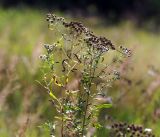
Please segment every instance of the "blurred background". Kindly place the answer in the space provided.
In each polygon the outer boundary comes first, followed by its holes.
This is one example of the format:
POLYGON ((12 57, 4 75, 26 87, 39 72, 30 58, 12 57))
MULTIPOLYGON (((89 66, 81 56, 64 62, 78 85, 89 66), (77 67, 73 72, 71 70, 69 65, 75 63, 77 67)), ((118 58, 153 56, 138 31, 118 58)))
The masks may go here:
MULTIPOLYGON (((35 81, 41 79, 41 73, 39 67, 39 56, 43 51, 43 43, 52 43, 54 39, 54 33, 47 29, 46 14, 49 12, 55 13, 68 19, 77 20, 82 22, 97 34, 100 35, 105 36, 118 46, 122 45, 128 48, 132 49, 133 53, 132 57, 125 60, 119 69, 121 73, 121 79, 117 81, 108 89, 107 94, 112 100, 114 106, 109 110, 102 111, 100 115, 100 122, 105 125, 106 114, 111 115, 115 120, 142 125, 147 128, 152 128, 156 135, 156 136, 160 136, 160 0, 123 0, 119 1, 115 0, 46 0, 0 0, 0 137, 23 137, 24 135, 27 137, 45 137, 49 136, 49 132, 39 127, 45 122, 53 119, 55 111, 42 87, 35 81)), ((106 137, 108 132, 104 127, 97 132, 97 137, 106 137)))

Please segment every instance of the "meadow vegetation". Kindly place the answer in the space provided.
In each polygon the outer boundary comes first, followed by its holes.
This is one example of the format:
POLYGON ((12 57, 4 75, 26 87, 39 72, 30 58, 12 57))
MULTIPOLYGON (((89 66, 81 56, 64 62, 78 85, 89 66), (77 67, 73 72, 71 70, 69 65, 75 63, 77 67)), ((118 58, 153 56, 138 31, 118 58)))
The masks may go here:
MULTIPOLYGON (((50 99, 44 91, 46 90, 35 80, 40 80, 43 73, 40 68, 40 61, 39 56, 44 53, 44 49, 43 45, 46 43, 53 43, 57 36, 55 31, 51 31, 47 28, 48 24, 45 20, 45 15, 46 13, 30 9, 22 10, 11 9, 9 10, 0 9, 0 79, 0 135, 3 137, 11 137, 18 136, 22 137, 26 134, 26 137, 38 137, 51 136, 48 128, 52 125, 55 114, 57 114, 50 99)), ((118 69, 121 75, 120 80, 114 82, 107 89, 106 93, 108 101, 114 105, 110 108, 101 110, 98 119, 101 125, 107 125, 108 119, 113 119, 119 122, 125 122, 128 124, 132 124, 141 125, 145 128, 151 128, 157 137, 160 135, 160 102, 159 104, 160 96, 160 69, 160 53, 159 55, 160 47, 160 37, 159 33, 155 33, 148 31, 143 28, 138 28, 134 23, 127 20, 111 26, 106 26, 102 18, 95 17, 83 18, 73 18, 58 12, 56 14, 65 16, 69 20, 73 20, 80 21, 92 30, 99 36, 104 36, 111 40, 114 45, 121 45, 132 50, 132 57, 124 59, 118 69), (108 114, 112 118, 108 118, 108 114)), ((97 130, 97 136, 102 137, 108 135, 109 128, 107 126, 97 130)), ((106 56, 107 60, 112 59, 111 56, 106 56)))

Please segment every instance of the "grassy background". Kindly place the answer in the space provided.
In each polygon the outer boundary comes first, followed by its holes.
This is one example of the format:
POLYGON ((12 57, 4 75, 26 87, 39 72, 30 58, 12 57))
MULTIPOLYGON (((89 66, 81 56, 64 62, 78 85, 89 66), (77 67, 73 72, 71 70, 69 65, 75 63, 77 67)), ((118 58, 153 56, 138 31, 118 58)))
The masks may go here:
MULTIPOLYGON (((47 29, 47 24, 45 20, 45 12, 28 9, 23 10, 11 9, 8 10, 0 9, 0 136, 5 137, 13 137, 22 132, 28 115, 31 119, 27 125, 26 137, 40 137, 49 136, 49 133, 45 130, 38 127, 48 120, 52 120, 55 112, 52 106, 49 102, 49 99, 45 93, 43 88, 38 85, 35 81, 40 79, 41 73, 39 67, 39 56, 43 51, 43 43, 52 43, 54 39, 55 34, 47 29)), ((131 86, 125 83, 121 80, 115 83, 109 90, 108 95, 113 97, 114 107, 108 111, 102 111, 100 116, 103 123, 105 116, 105 114, 108 113, 118 120, 130 123, 142 124, 146 127, 153 128, 153 130, 157 135, 160 135, 160 112, 158 113, 160 109, 160 84, 156 88, 152 90, 152 94, 146 96, 147 91, 152 87, 152 83, 158 81, 159 72, 154 76, 147 75, 150 70, 149 66, 153 65, 158 70, 160 67, 160 33, 154 33, 143 28, 139 28, 132 22, 127 20, 114 25, 107 26, 103 20, 103 18, 94 17, 84 18, 81 17, 77 19, 81 21, 99 35, 106 36, 109 40, 110 38, 115 45, 123 45, 129 48, 133 49, 133 55, 128 62, 129 68, 122 74, 132 81, 131 86)), ((98 137, 103 137, 107 131, 102 128, 103 132, 98 132, 98 137)), ((67 18, 72 19, 68 15, 67 18)), ((56 13, 61 15, 63 13, 56 13)))

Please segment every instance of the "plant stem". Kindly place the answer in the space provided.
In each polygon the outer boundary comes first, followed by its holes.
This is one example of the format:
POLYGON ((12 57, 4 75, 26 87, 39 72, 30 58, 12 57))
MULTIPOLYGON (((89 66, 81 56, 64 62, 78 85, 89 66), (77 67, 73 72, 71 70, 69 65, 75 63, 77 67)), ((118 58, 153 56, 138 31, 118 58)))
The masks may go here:
POLYGON ((83 137, 84 133, 84 131, 86 119, 87 112, 89 99, 89 93, 87 93, 87 97, 86 102, 85 111, 83 119, 82 132, 82 137, 83 137))
POLYGON ((63 121, 64 123, 63 112, 63 107, 61 108, 62 118, 61 131, 61 137, 64 137, 64 133, 63 135, 64 129, 64 125, 63 121))
POLYGON ((98 54, 100 55, 96 57, 98 58, 94 59, 94 56, 96 55, 91 55, 91 59, 90 64, 91 64, 89 68, 90 83, 88 84, 88 88, 86 102, 85 110, 83 111, 85 111, 84 114, 83 120, 82 131, 82 137, 83 137, 84 133, 85 124, 86 122, 86 117, 88 108, 90 93, 92 81, 94 77, 96 69, 96 67, 98 64, 98 62, 100 58, 101 54, 98 54), (97 60, 95 63, 94 60, 97 60))
MULTIPOLYGON (((91 59, 90 64, 92 64, 88 66, 90 66, 89 69, 90 83, 88 85, 88 92, 87 90, 86 94, 87 92, 86 103, 85 109, 84 112, 85 110, 83 118, 82 131, 82 137, 83 137, 84 133, 84 130, 86 121, 86 117, 88 108, 89 100, 90 92, 92 80, 92 72, 93 58, 91 54, 91 59)), ((95 70, 94 69, 94 71, 95 71, 95 70)), ((93 74, 94 74, 94 73, 93 72, 93 74)))

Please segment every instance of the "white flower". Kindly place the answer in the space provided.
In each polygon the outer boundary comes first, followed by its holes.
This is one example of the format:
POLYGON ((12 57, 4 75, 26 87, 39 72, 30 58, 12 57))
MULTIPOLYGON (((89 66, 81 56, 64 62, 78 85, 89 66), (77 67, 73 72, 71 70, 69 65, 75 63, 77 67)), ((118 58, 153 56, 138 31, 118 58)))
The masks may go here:
POLYGON ((47 55, 40 55, 39 57, 42 61, 46 61, 47 59, 47 55))
POLYGON ((146 128, 143 130, 146 132, 152 132, 152 129, 146 128))

